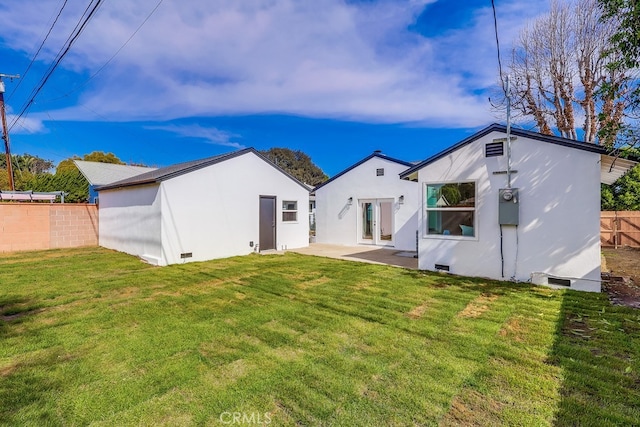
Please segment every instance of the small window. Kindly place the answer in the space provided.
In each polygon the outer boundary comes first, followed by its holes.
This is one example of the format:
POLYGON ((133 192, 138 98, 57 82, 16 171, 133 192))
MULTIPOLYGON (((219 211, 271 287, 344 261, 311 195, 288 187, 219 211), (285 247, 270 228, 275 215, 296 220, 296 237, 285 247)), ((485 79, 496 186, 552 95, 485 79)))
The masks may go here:
POLYGON ((384 168, 379 168, 377 169, 376 170, 376 176, 384 176, 384 168))
POLYGON ((426 184, 426 235, 451 236, 475 237, 476 187, 474 182, 465 182, 461 183, 426 184))
POLYGON ((282 222, 293 222, 297 221, 297 201, 289 201, 285 200, 282 204, 282 222))
POLYGON ((503 142, 495 142, 493 143, 487 143, 485 146, 485 157, 493 157, 500 156, 504 155, 504 146, 503 142))

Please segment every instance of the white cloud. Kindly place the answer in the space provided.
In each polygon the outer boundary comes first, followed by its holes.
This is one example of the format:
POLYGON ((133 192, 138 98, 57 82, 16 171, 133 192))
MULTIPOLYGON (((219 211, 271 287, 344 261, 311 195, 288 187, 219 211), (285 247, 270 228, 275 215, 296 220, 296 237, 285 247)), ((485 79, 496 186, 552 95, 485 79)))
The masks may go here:
POLYGON ((205 127, 195 124, 193 125, 176 125, 154 126, 146 126, 146 129, 153 130, 159 130, 173 133, 179 136, 196 138, 205 140, 208 143, 216 145, 232 147, 238 149, 242 149, 247 147, 231 140, 239 137, 239 135, 234 134, 211 127, 205 127))
MULTIPOLYGON (((54 113, 57 120, 95 120, 91 110, 111 120, 169 120, 183 117, 265 113, 281 113, 372 122, 419 122, 435 126, 478 126, 492 119, 484 91, 496 82, 495 42, 488 9, 482 9, 469 27, 440 38, 429 39, 407 30, 429 1, 346 2, 338 0, 304 2, 292 0, 256 0, 248 3, 232 0, 164 1, 156 13, 111 64, 82 91, 78 101, 86 107, 67 107, 54 113)), ((158 1, 154 0, 112 0, 104 4, 61 66, 78 74, 70 86, 81 83, 101 66, 126 40, 158 1)), ((54 14, 58 1, 24 0, 9 3, 0 10, 0 20, 5 23, 5 44, 30 53, 48 26, 41 9, 54 14)), ((45 55, 50 59, 59 48, 80 15, 78 9, 64 12, 61 30, 53 33, 45 55)), ((521 0, 500 8, 502 22, 509 22, 509 32, 528 12, 521 0)))
MULTIPOLYGON (((32 134, 45 133, 49 130, 44 126, 43 121, 37 118, 29 117, 23 118, 16 122, 16 123, 9 133, 12 134, 32 134)), ((14 122, 16 116, 12 114, 8 114, 6 117, 7 119, 7 123, 10 124, 14 122)))

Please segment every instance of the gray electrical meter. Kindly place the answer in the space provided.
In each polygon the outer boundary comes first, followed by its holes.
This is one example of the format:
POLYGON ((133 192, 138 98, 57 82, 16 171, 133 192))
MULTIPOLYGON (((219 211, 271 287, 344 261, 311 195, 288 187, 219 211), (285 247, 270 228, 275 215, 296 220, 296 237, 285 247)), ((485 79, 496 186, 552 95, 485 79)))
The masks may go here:
POLYGON ((499 225, 519 225, 519 192, 517 188, 508 188, 506 189, 499 189, 499 225))

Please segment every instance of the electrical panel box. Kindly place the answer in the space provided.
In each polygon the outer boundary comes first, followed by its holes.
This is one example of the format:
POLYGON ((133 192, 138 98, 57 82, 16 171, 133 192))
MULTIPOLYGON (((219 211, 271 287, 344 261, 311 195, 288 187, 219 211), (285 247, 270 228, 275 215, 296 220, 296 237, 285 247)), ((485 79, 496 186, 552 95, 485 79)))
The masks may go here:
POLYGON ((519 225, 519 192, 517 188, 499 189, 499 225, 519 225))

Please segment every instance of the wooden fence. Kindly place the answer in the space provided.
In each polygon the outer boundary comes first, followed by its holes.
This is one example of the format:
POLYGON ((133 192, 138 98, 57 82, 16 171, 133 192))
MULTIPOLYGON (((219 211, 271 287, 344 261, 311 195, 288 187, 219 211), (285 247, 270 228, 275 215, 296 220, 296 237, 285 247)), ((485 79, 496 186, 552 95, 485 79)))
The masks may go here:
POLYGON ((601 230, 600 234, 602 247, 612 247, 616 248, 626 246, 640 248, 640 211, 601 211, 601 230))

